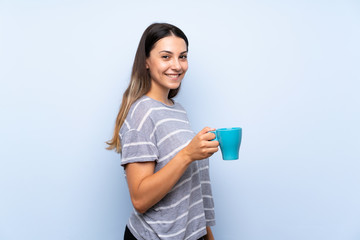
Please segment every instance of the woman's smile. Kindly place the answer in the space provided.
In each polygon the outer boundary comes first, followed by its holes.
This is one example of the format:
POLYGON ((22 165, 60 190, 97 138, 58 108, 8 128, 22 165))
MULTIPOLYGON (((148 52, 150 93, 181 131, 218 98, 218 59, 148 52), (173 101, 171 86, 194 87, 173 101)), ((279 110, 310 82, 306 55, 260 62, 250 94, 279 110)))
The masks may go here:
POLYGON ((175 74, 169 74, 165 73, 166 76, 173 80, 178 80, 179 78, 182 74, 183 73, 175 74))

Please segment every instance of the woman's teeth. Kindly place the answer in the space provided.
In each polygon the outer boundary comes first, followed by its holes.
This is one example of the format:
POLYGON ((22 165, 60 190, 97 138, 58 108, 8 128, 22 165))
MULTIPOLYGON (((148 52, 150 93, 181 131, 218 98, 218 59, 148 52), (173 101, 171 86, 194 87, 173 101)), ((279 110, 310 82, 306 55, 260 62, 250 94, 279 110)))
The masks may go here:
POLYGON ((176 78, 180 76, 180 74, 165 74, 169 77, 172 78, 176 78))

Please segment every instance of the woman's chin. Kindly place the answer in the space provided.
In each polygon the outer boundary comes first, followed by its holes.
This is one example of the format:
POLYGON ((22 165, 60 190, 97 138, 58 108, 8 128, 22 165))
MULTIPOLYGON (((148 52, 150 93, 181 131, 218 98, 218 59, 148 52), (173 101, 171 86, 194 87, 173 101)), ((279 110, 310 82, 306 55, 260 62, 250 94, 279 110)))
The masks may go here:
POLYGON ((181 81, 180 81, 176 83, 169 84, 169 89, 173 90, 179 88, 181 84, 181 81))

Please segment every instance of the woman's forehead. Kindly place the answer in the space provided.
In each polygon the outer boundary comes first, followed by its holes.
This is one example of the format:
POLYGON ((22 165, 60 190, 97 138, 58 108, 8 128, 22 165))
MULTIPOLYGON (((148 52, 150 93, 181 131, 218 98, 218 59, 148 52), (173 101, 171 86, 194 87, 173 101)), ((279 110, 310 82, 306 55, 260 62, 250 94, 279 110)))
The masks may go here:
POLYGON ((187 47, 186 42, 182 38, 174 36, 167 36, 157 41, 154 46, 153 50, 162 51, 170 51, 175 50, 180 51, 182 52, 187 51, 187 47))

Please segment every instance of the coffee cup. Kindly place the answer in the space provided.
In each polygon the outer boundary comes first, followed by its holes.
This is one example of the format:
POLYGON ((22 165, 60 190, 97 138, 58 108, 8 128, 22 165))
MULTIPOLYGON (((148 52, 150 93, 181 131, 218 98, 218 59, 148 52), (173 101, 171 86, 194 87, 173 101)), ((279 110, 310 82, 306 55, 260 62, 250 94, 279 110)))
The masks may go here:
POLYGON ((242 128, 238 127, 235 127, 231 128, 220 128, 210 132, 214 133, 216 137, 211 141, 218 141, 220 146, 221 151, 223 160, 237 160, 239 157, 239 151, 241 143, 242 135, 242 128))

